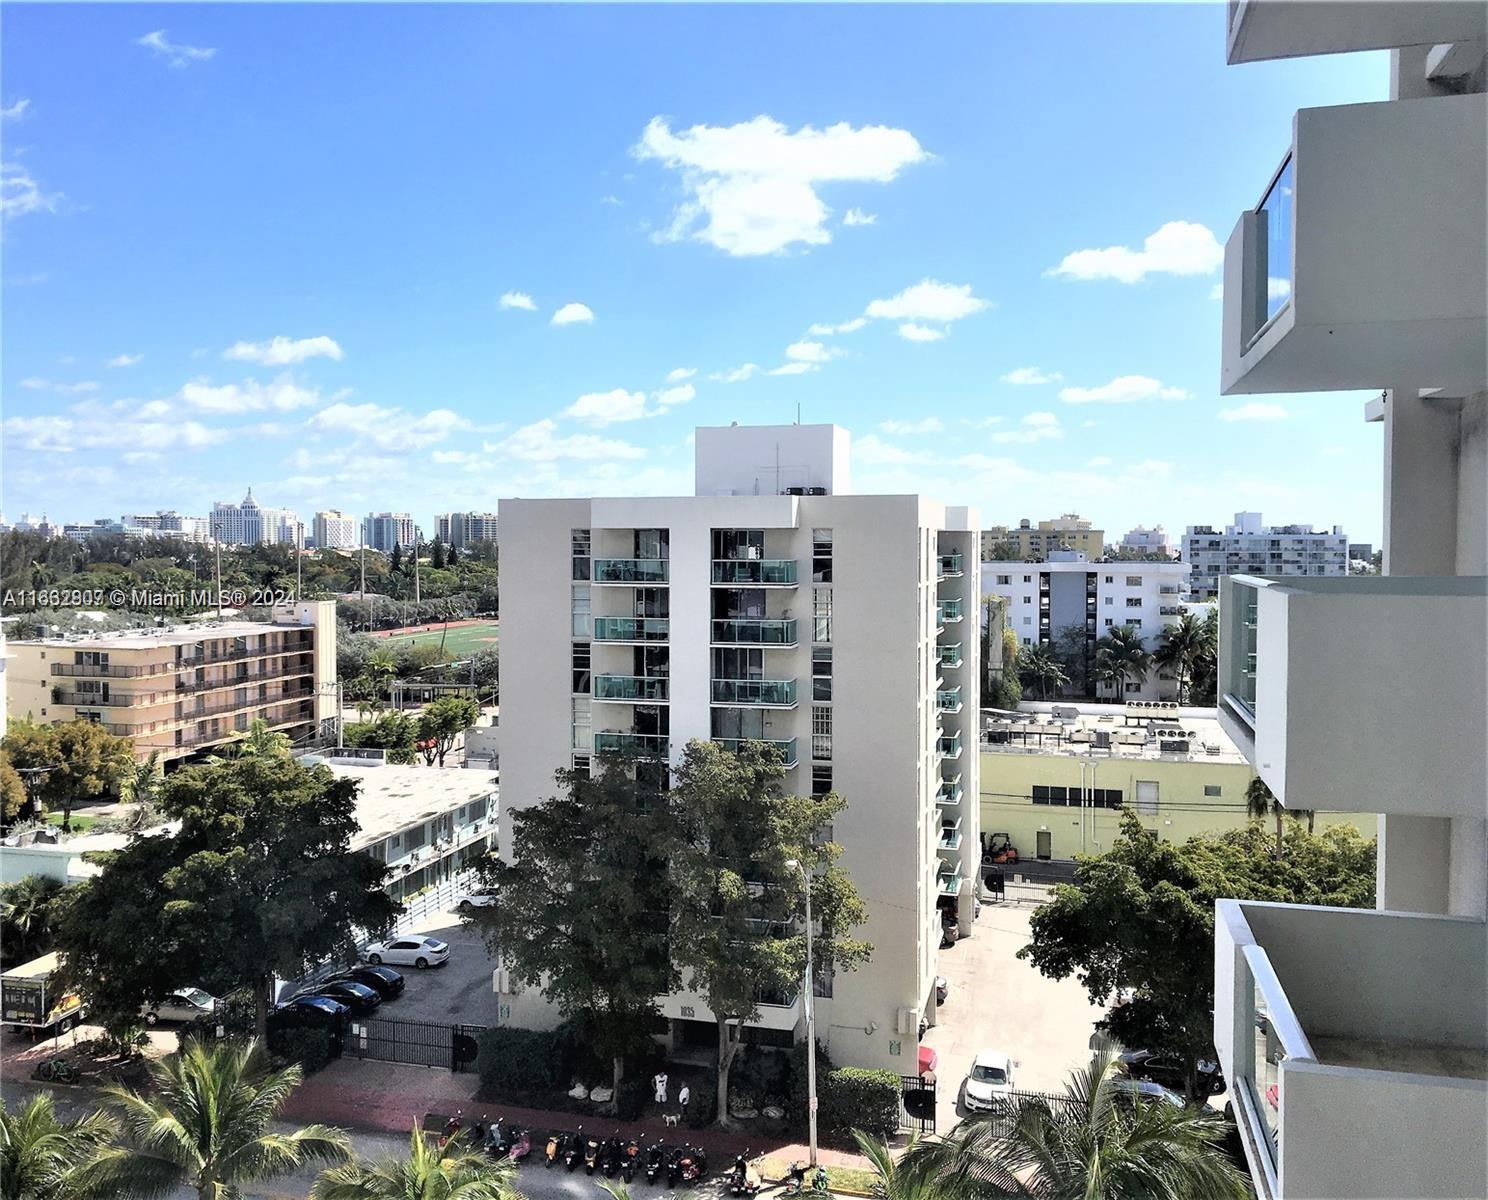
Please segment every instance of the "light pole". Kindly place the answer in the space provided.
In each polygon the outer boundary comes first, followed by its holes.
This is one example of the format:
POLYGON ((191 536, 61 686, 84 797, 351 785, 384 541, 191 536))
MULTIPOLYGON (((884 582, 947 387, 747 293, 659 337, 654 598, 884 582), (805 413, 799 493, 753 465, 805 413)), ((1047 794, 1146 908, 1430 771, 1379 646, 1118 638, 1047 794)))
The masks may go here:
POLYGON ((814 1017, 813 940, 813 927, 811 905, 811 878, 804 865, 793 859, 786 862, 786 866, 801 873, 805 891, 806 960, 804 976, 804 999, 807 1042, 808 1106, 809 1132, 809 1163, 812 1168, 817 1167, 817 1111, 818 1107, 815 1054, 814 1017))

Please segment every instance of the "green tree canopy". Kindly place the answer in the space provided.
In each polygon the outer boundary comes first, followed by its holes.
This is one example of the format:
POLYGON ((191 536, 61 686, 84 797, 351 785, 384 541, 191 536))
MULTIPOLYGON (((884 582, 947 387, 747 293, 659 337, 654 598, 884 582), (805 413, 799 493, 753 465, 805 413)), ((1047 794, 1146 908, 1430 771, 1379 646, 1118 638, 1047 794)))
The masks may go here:
POLYGON ((515 1164, 508 1158, 492 1160, 481 1146, 469 1144, 463 1130, 442 1145, 413 1127, 407 1157, 386 1156, 375 1162, 360 1161, 329 1167, 318 1177, 311 1194, 312 1200, 522 1200, 515 1186, 515 1164))
POLYGON ((417 730, 419 742, 423 744, 426 760, 432 764, 436 759, 440 767, 444 766, 445 757, 456 741, 465 731, 475 725, 480 716, 480 708, 474 700, 462 696, 448 695, 434 700, 419 716, 417 730))
POLYGON ((52 1095, 43 1092, 18 1107, 10 1108, 0 1101, 0 1200, 71 1200, 77 1193, 73 1186, 77 1168, 112 1143, 118 1127, 108 1116, 95 1112, 71 1122, 58 1119, 52 1095))
POLYGON ((83 719, 49 726, 28 721, 12 722, 1 743, 14 768, 24 772, 34 771, 33 790, 46 809, 61 808, 64 815, 62 830, 70 831, 71 810, 74 804, 98 799, 134 769, 133 743, 127 738, 110 734, 103 725, 83 719))
POLYGON ((49 951, 53 939, 53 927, 60 910, 59 900, 66 885, 53 877, 30 874, 10 884, 0 885, 0 945, 5 963, 25 962, 49 951))

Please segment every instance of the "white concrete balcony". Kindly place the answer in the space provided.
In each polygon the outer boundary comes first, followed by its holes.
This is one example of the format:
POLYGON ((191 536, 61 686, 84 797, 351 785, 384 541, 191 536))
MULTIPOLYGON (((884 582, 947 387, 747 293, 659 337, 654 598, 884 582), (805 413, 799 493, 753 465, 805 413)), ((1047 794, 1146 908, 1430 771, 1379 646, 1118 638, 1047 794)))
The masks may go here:
POLYGON ((1488 1195, 1488 978, 1484 953, 1488 928, 1481 920, 1414 914, 1219 900, 1215 925, 1215 1041, 1257 1190, 1262 1199, 1384 1197, 1460 1197, 1488 1195))
POLYGON ((1488 95, 1472 94, 1299 110, 1295 117, 1292 144, 1254 210, 1243 214, 1225 248, 1221 384, 1223 394, 1277 393, 1420 386, 1458 395, 1482 389, 1488 381, 1488 237, 1485 231, 1485 177, 1488 173, 1488 95), (1422 206, 1422 193, 1452 198, 1452 203, 1422 206))
POLYGON ((1371 811, 1405 815, 1481 817, 1488 758, 1483 732, 1488 726, 1488 580, 1483 577, 1350 577, 1266 579, 1236 574, 1222 580, 1218 713, 1222 726, 1283 805, 1316 810, 1371 811))
POLYGON ((1227 60, 1230 65, 1274 59, 1446 43, 1481 39, 1488 35, 1488 8, 1472 0, 1409 0, 1403 3, 1381 3, 1376 0, 1333 0, 1324 4, 1313 0, 1229 0, 1227 30, 1227 60))

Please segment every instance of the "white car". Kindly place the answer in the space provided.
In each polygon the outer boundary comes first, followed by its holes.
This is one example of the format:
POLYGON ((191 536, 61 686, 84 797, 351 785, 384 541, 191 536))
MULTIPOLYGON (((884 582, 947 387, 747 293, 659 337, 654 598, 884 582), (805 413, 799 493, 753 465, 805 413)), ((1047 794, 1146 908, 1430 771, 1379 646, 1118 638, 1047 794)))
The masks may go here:
POLYGON ((992 1050, 984 1050, 977 1055, 964 1083, 964 1102, 968 1111, 991 1110, 999 1099, 1006 1098, 1012 1092, 1014 1077, 1014 1062, 1008 1055, 992 1050))
POLYGON ((419 969, 441 965, 447 961, 450 947, 445 943, 430 937, 419 935, 408 935, 369 945, 364 952, 364 956, 371 965, 391 964, 398 965, 411 965, 419 969))
POLYGON ((188 1022, 215 1012, 216 999, 200 988, 183 988, 172 993, 159 1002, 147 1003, 142 1009, 142 1015, 147 1025, 156 1025, 159 1021, 188 1022))
POLYGON ((461 893, 456 897, 456 908, 462 912, 466 912, 473 908, 494 906, 498 899, 496 892, 477 892, 473 891, 461 893))

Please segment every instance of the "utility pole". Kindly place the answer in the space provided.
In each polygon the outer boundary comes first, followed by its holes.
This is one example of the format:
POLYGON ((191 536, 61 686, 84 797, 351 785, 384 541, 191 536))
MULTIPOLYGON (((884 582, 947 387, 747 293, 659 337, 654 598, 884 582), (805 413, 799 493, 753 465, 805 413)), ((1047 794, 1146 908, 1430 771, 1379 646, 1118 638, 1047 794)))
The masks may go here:
POLYGON ((413 541, 413 548, 415 584, 415 619, 418 618, 417 608, 421 600, 419 554, 419 540, 416 532, 413 541))
POLYGON ((297 535, 296 556, 296 586, 295 599, 297 603, 302 598, 302 574, 303 536, 303 525, 297 535))
POLYGON ((786 862, 786 868, 799 870, 805 887, 806 959, 804 982, 804 1009, 807 1045, 808 1103, 809 1133, 808 1142, 810 1167, 818 1166, 817 1145, 817 1092, 814 1025, 813 933, 811 899, 811 877, 805 865, 793 859, 786 862))
POLYGON ((220 551, 221 547, 220 534, 220 518, 214 517, 213 526, 215 561, 216 603, 218 620, 223 618, 221 560, 220 551))

